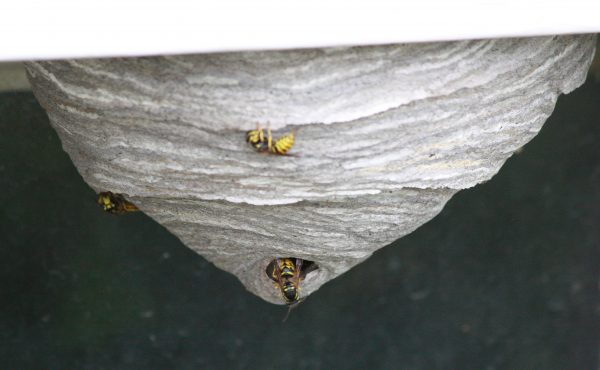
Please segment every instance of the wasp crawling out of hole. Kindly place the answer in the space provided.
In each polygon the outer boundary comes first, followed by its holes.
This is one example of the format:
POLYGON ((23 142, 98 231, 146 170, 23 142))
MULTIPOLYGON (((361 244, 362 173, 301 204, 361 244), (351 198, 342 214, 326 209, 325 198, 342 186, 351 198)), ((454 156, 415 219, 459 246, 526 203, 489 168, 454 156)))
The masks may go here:
POLYGON ((300 284, 307 274, 319 268, 314 262, 304 260, 297 258, 285 257, 287 258, 277 258, 270 262, 266 269, 266 273, 269 278, 275 282, 275 286, 279 290, 286 305, 292 306, 300 302, 300 284))
POLYGON ((135 212, 139 210, 134 204, 126 200, 122 194, 117 194, 110 192, 102 192, 98 194, 97 203, 104 208, 102 209, 109 213, 119 215, 132 212, 135 212))
POLYGON ((256 130, 251 130, 246 133, 246 141, 252 145, 256 151, 280 155, 286 155, 287 153, 293 146, 295 141, 295 130, 292 130, 290 133, 273 140, 270 125, 267 126, 267 133, 265 138, 264 130, 258 123, 256 130))

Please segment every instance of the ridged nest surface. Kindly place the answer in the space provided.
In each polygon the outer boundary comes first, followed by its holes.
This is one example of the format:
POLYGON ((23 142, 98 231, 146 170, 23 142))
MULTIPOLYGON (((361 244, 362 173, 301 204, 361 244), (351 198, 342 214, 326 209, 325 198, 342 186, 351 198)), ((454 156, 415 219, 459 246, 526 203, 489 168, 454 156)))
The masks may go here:
POLYGON ((294 257, 314 261, 320 268, 308 275, 302 285, 302 298, 370 256, 373 252, 415 229, 436 215, 455 192, 490 179, 512 153, 534 137, 553 110, 557 97, 583 84, 594 51, 595 35, 568 36, 279 51, 243 52, 161 57, 33 62, 26 64, 35 94, 46 110, 63 144, 85 181, 97 191, 121 193, 179 238, 182 242, 221 268, 236 275, 250 291, 273 303, 284 303, 264 270, 275 257, 294 257), (256 123, 271 124, 275 137, 296 128, 296 143, 287 156, 258 153, 245 142, 245 132, 256 127, 256 123))

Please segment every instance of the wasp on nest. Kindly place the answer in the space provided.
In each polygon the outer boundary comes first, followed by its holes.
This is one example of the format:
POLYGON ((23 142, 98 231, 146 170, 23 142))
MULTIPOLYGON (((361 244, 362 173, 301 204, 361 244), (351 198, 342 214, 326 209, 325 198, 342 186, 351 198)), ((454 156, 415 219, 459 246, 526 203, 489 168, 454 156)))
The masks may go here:
POLYGON ((135 212, 139 210, 134 204, 126 200, 122 194, 118 194, 110 192, 102 192, 98 194, 97 203, 102 206, 103 210, 109 213, 119 215, 132 212, 135 212))
POLYGON ((265 138, 264 130, 258 122, 256 130, 251 130, 246 133, 246 141, 252 145, 257 152, 264 152, 279 155, 286 155, 287 153, 293 146, 295 141, 295 130, 293 130, 289 133, 274 140, 271 132, 270 123, 267 127, 267 133, 265 138))
POLYGON ((300 284, 307 274, 319 268, 314 262, 303 260, 299 258, 285 257, 287 258, 277 258, 271 261, 267 267, 265 272, 270 279, 274 281, 274 284, 281 294, 284 302, 289 308, 288 313, 283 320, 285 321, 291 309, 301 302, 300 295, 300 284))

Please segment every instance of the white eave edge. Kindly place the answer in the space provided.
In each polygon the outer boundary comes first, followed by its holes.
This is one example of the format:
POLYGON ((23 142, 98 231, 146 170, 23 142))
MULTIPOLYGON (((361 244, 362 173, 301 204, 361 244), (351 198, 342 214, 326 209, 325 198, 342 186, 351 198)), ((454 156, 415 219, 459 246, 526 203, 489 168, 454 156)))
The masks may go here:
POLYGON ((551 35, 600 32, 600 0, 506 0, 502 1, 470 0, 445 1, 441 0, 386 1, 322 0, 287 1, 263 0, 237 0, 205 1, 168 0, 128 1, 110 0, 97 2, 70 0, 41 1, 37 0, 5 0, 9 3, 0 4, 0 61, 181 54, 249 50, 263 50, 358 45, 551 35))

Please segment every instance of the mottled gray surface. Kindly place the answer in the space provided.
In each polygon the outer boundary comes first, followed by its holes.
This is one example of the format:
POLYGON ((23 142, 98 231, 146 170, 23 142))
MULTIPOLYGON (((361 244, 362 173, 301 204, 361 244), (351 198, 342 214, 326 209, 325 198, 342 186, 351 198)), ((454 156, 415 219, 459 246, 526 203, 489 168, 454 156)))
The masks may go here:
POLYGON ((187 245, 222 268, 235 274, 254 293, 275 304, 281 301, 263 269, 276 256, 299 257, 317 262, 321 268, 307 277, 302 295, 307 295, 326 282, 368 257, 373 251, 406 234, 433 217, 456 191, 490 179, 512 153, 533 137, 553 110, 558 94, 570 92, 583 82, 594 51, 595 36, 588 35, 291 51, 252 52, 152 58, 88 60, 28 63, 33 89, 83 178, 97 191, 108 190, 127 194, 148 214, 172 231, 187 245), (244 143, 244 131, 254 127, 256 122, 269 123, 281 133, 298 127, 297 145, 287 157, 259 155, 244 143))

